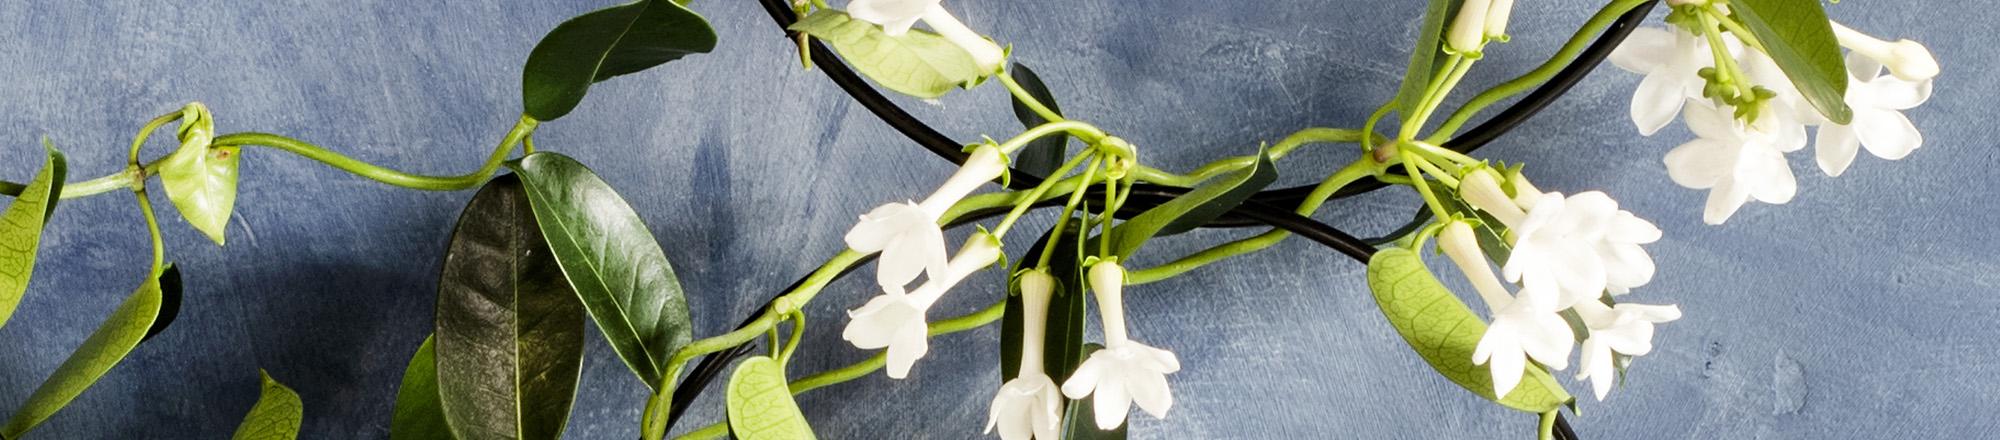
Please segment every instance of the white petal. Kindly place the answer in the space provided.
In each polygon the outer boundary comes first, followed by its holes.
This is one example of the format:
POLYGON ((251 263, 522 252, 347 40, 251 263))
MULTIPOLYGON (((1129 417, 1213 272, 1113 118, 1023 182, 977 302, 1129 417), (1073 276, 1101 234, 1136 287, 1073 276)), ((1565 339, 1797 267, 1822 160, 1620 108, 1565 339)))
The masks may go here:
POLYGON ((1122 378, 1115 378, 1107 377, 1105 381, 1101 381, 1094 393, 1093 399, 1096 425, 1101 430, 1109 430, 1114 429, 1123 424, 1130 410, 1131 398, 1125 389, 1126 385, 1122 378))
POLYGON ((1623 303, 1616 306, 1616 310, 1640 320, 1655 323, 1664 323, 1679 319, 1683 315, 1677 305, 1647 305, 1627 303, 1623 303))
POLYGON ((1495 396, 1503 398, 1513 389, 1517 386, 1525 369, 1526 362, 1525 357, 1518 347, 1513 345, 1511 340, 1501 340, 1489 330, 1487 337, 1483 338, 1475 353, 1475 357, 1482 352, 1490 352, 1491 356, 1486 362, 1493 377, 1495 396), (1489 348, 1489 342, 1495 346, 1489 348))
POLYGON ((1859 53, 1849 53, 1845 58, 1846 67, 1850 76, 1861 81, 1871 81, 1878 78, 1881 74, 1883 66, 1880 62, 1871 57, 1865 56, 1859 53))
POLYGON ((1640 133, 1644 136, 1649 136, 1671 123, 1675 115, 1681 111, 1684 101, 1682 86, 1672 72, 1665 70, 1659 70, 1647 75, 1638 86, 1632 100, 1630 115, 1640 133))
POLYGON ((1861 145, 1874 155, 1883 159, 1896 160, 1907 156, 1915 149, 1920 147, 1923 141, 1922 135, 1910 120, 1899 112, 1890 110, 1861 109, 1857 108, 1854 113, 1853 127, 1861 145))
POLYGON ((1097 387, 1103 372, 1103 365, 1108 358, 1100 359, 1101 353, 1094 354, 1078 367, 1064 383, 1061 387, 1062 394, 1070 399, 1079 400, 1090 395, 1097 387))
POLYGON ((1735 158, 1734 147, 1712 139, 1695 139, 1669 151, 1664 160, 1670 178, 1677 184, 1690 189, 1706 189, 1716 186, 1718 182, 1727 176, 1734 165, 1735 158))
POLYGON ((1821 170, 1829 176, 1836 177, 1844 173, 1855 159, 1860 143, 1851 126, 1828 123, 1818 127, 1815 149, 1815 159, 1821 170))
POLYGON ((880 251, 903 231, 898 222, 894 220, 898 214, 909 208, 907 204, 893 203, 880 206, 861 216, 858 221, 844 237, 846 244, 854 250, 866 253, 880 251))
POLYGON ((1907 81, 1891 77, 1883 77, 1870 81, 1851 81, 1848 96, 1849 103, 1856 106, 1895 110, 1903 110, 1916 107, 1927 101, 1932 92, 1932 81, 1907 81))
POLYGON ((1739 143, 1742 137, 1740 127, 1737 123, 1732 111, 1714 106, 1705 101, 1697 100, 1690 100, 1684 113, 1689 129, 1701 138, 1714 140, 1730 144, 1739 143))
POLYGON ((900 35, 906 32, 927 10, 938 5, 941 0, 859 0, 848 3, 847 13, 853 18, 881 25, 889 35, 900 35))
POLYGON ((1605 344, 1613 350, 1627 355, 1638 356, 1649 353, 1652 348, 1651 340, 1655 328, 1654 324, 1643 322, 1635 322, 1628 325, 1594 331, 1591 337, 1603 339, 1605 344))
POLYGON ((888 347, 887 360, 888 377, 899 379, 905 378, 915 362, 926 354, 928 350, 927 335, 927 328, 919 322, 915 325, 906 325, 897 331, 895 339, 888 347))
POLYGON ((1533 326, 1531 337, 1526 337, 1521 341, 1524 352, 1537 361, 1555 370, 1567 369, 1568 359, 1574 345, 1574 334, 1564 319, 1553 313, 1543 313, 1535 316, 1530 322, 1533 326))
POLYGON ((1719 225, 1725 223, 1749 198, 1749 191, 1742 189, 1743 185, 1732 181, 1725 181, 1718 184, 1710 190, 1704 209, 1703 221, 1711 225, 1719 225))
POLYGON ((866 303, 862 307, 849 312, 850 321, 843 331, 842 338, 863 349, 876 349, 889 346, 896 332, 908 318, 907 307, 902 304, 901 299, 893 295, 880 295, 866 303))
POLYGON ((1651 222, 1637 216, 1628 211, 1620 210, 1612 220, 1606 229, 1606 240, 1621 243, 1652 243, 1662 238, 1662 231, 1651 222))
POLYGON ((1610 59, 1616 66, 1629 72, 1644 74, 1659 68, 1673 55, 1674 36, 1665 29, 1650 27, 1642 27, 1633 30, 1629 36, 1611 53, 1610 59))
POLYGON ((1592 382, 1592 389, 1596 398, 1601 402, 1607 396, 1615 379, 1616 371, 1609 348, 1593 337, 1584 341, 1584 350, 1581 357, 1578 379, 1589 378, 1592 382))
POLYGON ((1656 267, 1649 254, 1641 246, 1629 243, 1608 245, 1601 248, 1600 252, 1606 259, 1606 270, 1607 286, 1616 290, 1627 290, 1647 284, 1655 274, 1656 267))
POLYGON ((1164 418, 1172 406, 1173 401, 1167 380, 1164 375, 1150 372, 1135 372, 1126 382, 1133 401, 1143 410, 1157 418, 1164 418))
POLYGON ((1772 150, 1746 146, 1747 151, 1737 179, 1742 179, 1751 195, 1761 202, 1776 204, 1783 204, 1788 202, 1796 195, 1797 187, 1796 179, 1782 154, 1772 150))

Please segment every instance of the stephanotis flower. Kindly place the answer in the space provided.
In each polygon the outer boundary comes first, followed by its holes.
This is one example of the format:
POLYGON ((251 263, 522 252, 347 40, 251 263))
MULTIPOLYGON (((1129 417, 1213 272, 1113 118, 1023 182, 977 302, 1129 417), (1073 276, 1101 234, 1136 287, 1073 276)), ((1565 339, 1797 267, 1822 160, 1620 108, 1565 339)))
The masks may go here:
POLYGON ((1514 0, 1468 0, 1461 5, 1459 11, 1446 35, 1445 50, 1450 53, 1465 55, 1474 58, 1479 58, 1484 45, 1490 41, 1507 41, 1505 31, 1513 6, 1514 0))
POLYGON ((1165 375, 1178 371, 1180 366, 1176 356, 1171 352, 1132 341, 1127 336, 1122 304, 1122 289, 1126 271, 1114 261, 1106 260, 1092 265, 1088 274, 1089 284, 1097 299, 1106 343, 1104 348, 1092 354, 1061 387, 1062 393, 1071 399, 1082 399, 1089 395, 1093 400, 1096 426, 1103 431, 1113 429, 1122 424, 1133 403, 1154 417, 1164 417, 1172 405, 1173 400, 1165 375))
POLYGON ((1650 352, 1655 325, 1679 319, 1682 313, 1676 305, 1644 305, 1624 303, 1609 306, 1597 301, 1586 301, 1575 306, 1575 310, 1589 331, 1589 336, 1583 341, 1577 380, 1591 380, 1594 395, 1601 401, 1606 397, 1616 379, 1617 369, 1615 353, 1630 356, 1641 356, 1650 352))
POLYGON ((1782 154, 1803 148, 1806 142, 1803 126, 1789 122, 1791 116, 1785 112, 1763 112, 1754 123, 1740 123, 1728 107, 1718 108, 1702 101, 1691 101, 1685 113, 1688 126, 1699 138, 1671 150, 1664 159, 1671 179, 1679 185, 1693 189, 1710 189, 1702 219, 1710 225, 1722 224, 1750 199, 1775 204, 1788 203, 1796 193, 1796 180, 1782 154))
MULTIPOLYGON (((1669 29, 1649 28, 1637 28, 1609 55, 1613 64, 1627 71, 1645 75, 1634 94, 1631 107, 1631 117, 1640 133, 1648 137, 1670 123, 1681 110, 1686 100, 1702 98, 1706 81, 1697 74, 1702 68, 1714 67, 1714 58, 1705 39, 1677 26, 1669 26, 1669 29)), ((1731 54, 1740 51, 1739 46, 1731 36, 1724 39, 1731 54)))
POLYGON ((1439 235, 1440 246, 1461 270, 1487 305, 1492 314, 1492 322, 1474 350, 1472 361, 1477 365, 1487 365, 1492 375, 1495 396, 1504 397, 1517 386, 1530 358, 1553 369, 1560 370, 1567 367, 1569 355, 1574 345, 1574 334, 1564 319, 1557 313, 1559 309, 1548 295, 1510 295, 1494 274, 1469 225, 1460 220, 1447 225, 1439 235))
POLYGON ((1825 123, 1818 128, 1815 149, 1815 158, 1821 169, 1830 176, 1840 176, 1851 164, 1860 146, 1864 147, 1875 156, 1890 160, 1901 159, 1923 144, 1923 137, 1917 128, 1901 111, 1916 107, 1926 101, 1931 93, 1931 79, 1911 81, 1895 76, 1881 76, 1884 65, 1858 51, 1849 55, 1846 60, 1850 78, 1845 100, 1852 110, 1852 119, 1848 125, 1825 123))
POLYGON ((1466 173, 1460 185, 1461 194, 1473 206, 1494 216, 1509 228, 1509 242, 1514 246, 1502 271, 1507 280, 1523 283, 1523 295, 1548 295, 1559 309, 1579 302, 1597 299, 1604 291, 1623 294, 1650 281, 1656 269, 1651 257, 1641 246, 1661 239, 1661 231, 1650 222, 1618 208, 1617 202, 1604 193, 1593 191, 1566 196, 1558 192, 1541 193, 1521 175, 1508 178, 1516 193, 1509 198, 1487 170, 1466 173))
POLYGON ((924 356, 928 350, 928 329, 925 317, 928 310, 948 290, 969 275, 999 260, 1002 251, 998 239, 984 232, 972 236, 939 275, 928 279, 915 291, 905 293, 899 288, 884 287, 885 293, 876 297, 857 309, 849 311, 850 322, 841 336, 861 349, 874 349, 887 348, 887 374, 892 378, 904 378, 916 360, 924 356))
POLYGON ((998 72, 1005 56, 1003 50, 996 44, 972 30, 943 8, 940 0, 853 0, 847 5, 850 17, 880 25, 888 35, 903 35, 919 20, 923 20, 933 30, 954 44, 967 51, 984 71, 998 72))
POLYGON ((976 149, 962 167, 935 192, 921 203, 913 202, 892 203, 881 206, 860 217, 859 222, 845 235, 845 242, 854 250, 867 253, 880 252, 877 281, 887 291, 899 293, 920 274, 928 273, 932 278, 942 278, 947 264, 943 234, 938 224, 939 218, 946 210, 985 183, 999 177, 1006 169, 1006 160, 995 145, 982 145, 976 149))
POLYGON ((1870 59, 1889 70, 1892 75, 1902 80, 1916 82, 1930 80, 1940 73, 1940 68, 1935 58, 1927 48, 1920 43, 1905 39, 1892 42, 1884 41, 1862 33, 1836 22, 1830 22, 1839 45, 1850 49, 1853 53, 1870 59))
POLYGON ((1017 377, 1002 385, 992 402, 986 432, 991 433, 998 426, 1002 440, 1058 440, 1063 407, 1061 391, 1044 370, 1043 358, 1047 313, 1056 280, 1049 273, 1036 269, 1023 272, 1019 279, 1023 314, 1021 362, 1017 377))

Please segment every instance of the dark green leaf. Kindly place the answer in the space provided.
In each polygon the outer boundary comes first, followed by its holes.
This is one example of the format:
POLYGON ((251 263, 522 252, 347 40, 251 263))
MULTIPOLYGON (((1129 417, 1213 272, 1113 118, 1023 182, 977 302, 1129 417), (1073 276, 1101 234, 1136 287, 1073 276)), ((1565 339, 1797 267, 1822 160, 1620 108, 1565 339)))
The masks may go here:
POLYGON ((561 436, 571 409, 581 369, 585 332, 583 309, 553 257, 539 229, 521 181, 512 175, 493 179, 467 205, 453 233, 440 278, 436 317, 435 350, 437 385, 445 417, 456 432, 470 438, 554 439, 561 436))
POLYGON ((1835 36, 1819 0, 1733 0, 1731 10, 1736 20, 1745 25, 1764 47, 1766 52, 1807 100, 1825 117, 1838 125, 1851 122, 1852 112, 1845 102, 1845 94, 1848 84, 1848 74, 1835 36))
MULTIPOLYGON (((1130 423, 1122 424, 1112 430, 1099 430, 1095 423, 1094 406, 1087 396, 1087 400, 1067 400, 1063 422, 1062 440, 1122 440, 1127 438, 1127 429, 1130 423)), ((1082 354, 1086 356, 1103 348, 1100 344, 1092 343, 1083 347, 1082 354)))
POLYGON ((1529 364, 1519 385, 1503 398, 1493 396, 1492 376, 1488 368, 1472 363, 1472 354, 1488 326, 1429 272, 1418 253, 1402 248, 1391 248, 1376 253, 1368 264, 1368 281, 1380 308, 1391 324, 1414 350, 1443 376, 1467 390, 1507 407, 1536 414, 1552 411, 1574 399, 1540 366, 1529 364))
POLYGON ((537 223, 563 273, 608 342, 630 369, 650 387, 660 387, 668 358, 692 339, 690 319, 685 296, 667 257, 635 212, 613 189, 583 165, 566 156, 541 151, 509 163, 525 185, 537 223))
MULTIPOLYGON (((1069 222, 1056 245, 1057 254, 1050 259, 1050 274, 1057 282, 1055 295, 1051 301, 1044 344, 1044 369, 1056 383, 1061 384, 1083 361, 1084 325, 1087 320, 1085 302, 1083 272, 1078 269, 1080 262, 1077 250, 1077 222, 1069 222)), ((1001 353, 1002 382, 1014 379, 1018 374, 1022 345, 1023 307, 1019 294, 1019 287, 1016 282, 1007 300, 1002 322, 1001 353)), ((1042 250, 1055 231, 1045 234, 1018 261, 1024 266, 1015 268, 1015 272, 1029 268, 1039 260, 1042 250)))
MULTIPOLYGON (((1059 176, 1050 176, 1061 163, 1065 155, 1069 137, 1066 132, 1040 138, 1025 145, 1015 156, 1015 169, 1038 176, 1054 178, 1059 176)), ((1060 116, 1061 110, 1053 96, 1039 77, 1028 67, 1017 62, 1010 71, 1021 87, 1031 97, 1060 116)), ((1012 98, 1012 107, 1015 115, 1025 127, 1031 128, 1050 122, 1025 104, 1017 97, 1012 98)))
POLYGON ((303 416, 303 405, 301 399, 294 391, 270 377, 267 372, 260 369, 260 375, 262 384, 260 398, 244 418, 233 436, 233 440, 291 440, 297 437, 303 416))
POLYGON ((1429 0, 1422 27, 1418 31, 1418 40, 1413 47, 1410 60, 1396 98, 1398 111, 1402 118, 1413 118, 1421 105, 1427 88, 1439 69, 1443 67, 1436 64, 1437 60, 1445 56, 1441 42, 1448 21, 1456 14, 1464 0, 1429 0))
POLYGON ((213 135, 206 109, 196 104, 190 106, 182 121, 182 147, 162 161, 158 172, 163 186, 170 200, 188 223, 219 245, 225 244, 225 232, 237 194, 238 168, 240 147, 210 148, 213 135))
POLYGON ((937 98, 957 87, 978 82, 991 72, 983 72, 969 53, 937 34, 913 29, 901 35, 890 36, 878 26, 868 22, 851 19, 844 11, 821 9, 791 25, 790 30, 803 32, 828 43, 854 68, 886 88, 920 98, 937 98))
POLYGON ((21 189, 14 200, 0 216, 0 327, 5 327, 26 292, 33 271, 42 232, 59 198, 66 175, 66 157, 45 139, 44 144, 47 154, 44 164, 34 179, 21 189))
POLYGON ((427 337, 409 362, 399 387, 390 428, 390 440, 421 440, 450 439, 454 437, 445 418, 438 389, 433 337, 427 337))
POLYGON ((100 324, 98 328, 36 389, 0 431, 0 438, 19 438, 66 406, 122 360, 143 340, 158 320, 163 298, 161 277, 177 276, 177 272, 170 268, 158 277, 150 277, 100 324))
POLYGON ((782 365, 771 357, 759 356, 746 359, 739 363, 727 386, 727 414, 731 433, 742 440, 807 440, 816 438, 788 388, 782 365))
POLYGON ((1157 235, 1171 235, 1194 229, 1226 213, 1277 179, 1275 168, 1264 151, 1260 151, 1256 162, 1250 167, 1208 180, 1187 193, 1146 211, 1120 224, 1112 230, 1113 255, 1131 255, 1149 239, 1157 235))
POLYGON ((593 83, 617 76, 641 71, 692 54, 710 52, 716 45, 716 35, 704 18, 670 0, 641 0, 632 3, 601 9, 571 19, 559 25, 542 38, 528 57, 523 74, 524 113, 543 122, 567 115, 580 103, 593 83))

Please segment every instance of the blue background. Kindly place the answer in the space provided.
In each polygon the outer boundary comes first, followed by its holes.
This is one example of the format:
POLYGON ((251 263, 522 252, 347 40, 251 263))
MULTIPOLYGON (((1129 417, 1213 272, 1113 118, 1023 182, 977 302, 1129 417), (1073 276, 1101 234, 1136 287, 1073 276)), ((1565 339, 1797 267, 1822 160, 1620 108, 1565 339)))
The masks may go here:
MULTIPOLYGON (((1821 176, 1807 150, 1789 155, 1802 189, 1791 205, 1750 205, 1723 227, 1700 224, 1701 192, 1675 187, 1660 164, 1665 151, 1693 136, 1678 126, 1642 139, 1624 115, 1638 76, 1605 66, 1542 115, 1480 155, 1524 163, 1545 190, 1605 190, 1668 233, 1651 247, 1661 274, 1631 300, 1680 304, 1687 317, 1666 327, 1609 402, 1586 401, 1576 423, 1586 438, 1867 438, 1897 436, 1988 437, 1999 428, 2000 262, 1995 256, 1992 94, 1995 50, 1965 33, 2000 19, 1992 9, 1949 2, 1849 2, 1832 7, 1833 15, 1864 31, 1926 41, 1946 67, 1933 100, 1911 113, 1929 142, 1900 163, 1863 155, 1844 178, 1821 176)), ((33 175, 44 134, 70 153, 72 181, 118 171, 130 136, 148 118, 198 99, 214 109, 220 132, 268 131, 312 141, 365 160, 415 172, 457 174, 475 166, 519 114, 519 66, 537 38, 560 21, 610 2, 212 1, 5 2, 1 5, 0 176, 17 182, 33 175)), ((33 434, 33 438, 221 438, 257 398, 257 368, 265 368, 304 396, 308 438, 384 438, 400 372, 429 327, 437 271, 452 222, 472 192, 427 193, 389 187, 269 150, 248 150, 228 248, 216 248, 179 220, 164 225, 170 258, 183 266, 188 294, 179 320, 33 434)), ((589 163, 637 208, 672 258, 692 298, 699 335, 716 334, 835 251, 854 216, 884 201, 919 197, 952 171, 860 109, 819 73, 799 70, 794 49, 751 0, 696 3, 723 38, 717 52, 602 84, 576 113, 541 127, 537 144, 589 163)), ((1155 165, 1178 170, 1313 126, 1354 127, 1395 89, 1422 2, 1102 1, 949 1, 968 24, 1012 45, 1058 92, 1065 112, 1135 141, 1155 165)), ((1168 282, 1129 289, 1134 337, 1178 351, 1185 369, 1171 377, 1177 403, 1167 420, 1135 415, 1132 430, 1139 438, 1523 438, 1534 419, 1488 404, 1437 376, 1387 326, 1364 288, 1361 265, 1296 239, 1168 282)), ((0 411, 11 412, 139 281, 149 255, 139 216, 129 196, 106 195, 62 203, 27 298, 0 337, 0 411)), ((808 417, 825 438, 975 438, 997 380, 996 329, 940 337, 907 381, 874 376, 802 396, 808 417)), ((594 336, 569 434, 574 438, 632 438, 645 392, 594 336)), ((1526 71, 1569 35, 1599 2, 1527 1, 1515 12, 1514 43, 1497 46, 1465 83, 1475 90, 1526 71)), ((813 329, 791 374, 801 376, 867 357, 838 339, 842 313, 872 294, 866 281, 842 281, 810 306, 813 329)), ((985 86, 931 103, 903 102, 959 140, 1018 131, 1000 86, 985 86)), ((1367 235, 1398 224, 1418 203, 1408 191, 1392 190, 1334 204, 1319 218, 1367 235)), ((1350 146, 1316 146, 1281 165, 1288 182, 1306 182, 1352 157, 1350 146)), ((1248 232, 1195 232, 1150 245, 1135 265, 1144 267, 1248 232)), ((999 298, 995 270, 959 289, 935 315, 967 313, 999 298)), ((721 418, 719 398, 692 408, 685 429, 721 418)))

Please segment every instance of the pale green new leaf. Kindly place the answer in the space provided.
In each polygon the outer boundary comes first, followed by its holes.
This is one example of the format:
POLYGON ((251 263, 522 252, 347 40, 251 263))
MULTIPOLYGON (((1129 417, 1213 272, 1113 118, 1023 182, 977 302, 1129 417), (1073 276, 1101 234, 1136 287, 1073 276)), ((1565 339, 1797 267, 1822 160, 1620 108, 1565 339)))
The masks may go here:
POLYGON ((727 405, 729 426, 735 437, 746 440, 807 440, 816 438, 789 390, 782 365, 771 357, 757 356, 740 362, 729 381, 727 389, 727 405))
POLYGON ((167 300, 163 285, 178 285, 178 272, 169 266, 159 277, 150 277, 100 324, 98 328, 38 387, 0 430, 0 438, 17 439, 66 406, 122 360, 152 332, 160 320, 163 305, 167 300))
POLYGON ((1844 101, 1849 76, 1830 23, 1819 0, 1732 0, 1732 13, 1737 20, 1745 25, 1764 47, 1765 51, 1793 83, 1804 98, 1829 120, 1837 124, 1848 124, 1852 118, 1852 111, 1844 101))
POLYGON ((1369 261, 1367 273, 1369 285, 1382 311, 1392 325, 1415 351, 1443 376, 1471 392, 1510 408, 1538 414, 1553 410, 1574 400, 1541 366, 1529 365, 1520 384, 1503 398, 1496 398, 1493 394, 1492 376, 1488 368, 1473 364, 1471 355, 1488 326, 1456 296, 1438 281, 1426 267, 1418 254, 1402 247, 1378 251, 1369 261))
POLYGON ((47 155, 42 169, 30 183, 24 187, 0 217, 0 327, 5 327, 26 292, 33 271, 42 232, 60 195, 66 174, 65 156, 44 139, 47 155))
POLYGON ((991 72, 983 72, 969 53, 938 34, 913 29, 901 35, 893 36, 871 23, 850 18, 846 13, 836 10, 822 9, 793 24, 789 29, 806 33, 830 44, 850 65, 882 86, 901 93, 925 99, 940 97, 955 87, 977 83, 991 72))
POLYGON ((159 167, 161 182, 173 204, 187 222, 220 246, 225 243, 225 230, 233 209, 237 191, 239 147, 209 148, 212 134, 196 129, 180 149, 166 158, 159 167))
POLYGON ((299 396, 291 389, 275 380, 266 371, 259 369, 262 385, 260 398, 243 419, 232 438, 236 440, 291 440, 297 438, 303 416, 303 404, 299 396))

